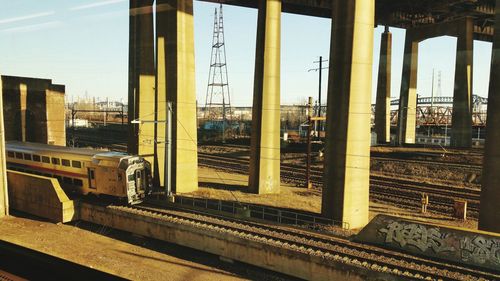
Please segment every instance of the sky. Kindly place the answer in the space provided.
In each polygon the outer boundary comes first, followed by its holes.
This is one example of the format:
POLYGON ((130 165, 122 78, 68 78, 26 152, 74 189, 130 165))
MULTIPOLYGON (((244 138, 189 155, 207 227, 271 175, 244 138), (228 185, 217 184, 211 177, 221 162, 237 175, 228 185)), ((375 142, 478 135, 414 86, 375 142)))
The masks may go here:
MULTIPOLYGON (((66 85, 67 101, 86 96, 102 99, 127 101, 128 73, 128 0, 0 0, 0 74, 53 79, 53 83, 66 85)), ((318 97, 318 72, 307 70, 318 67, 314 62, 322 55, 324 60, 329 58, 331 20, 283 13, 282 17, 281 52, 281 104, 303 104, 309 96, 318 97)), ((246 106, 252 104, 257 10, 225 5, 224 10, 224 22, 229 84, 232 106, 246 106)), ((420 43, 417 89, 420 96, 431 96, 432 73, 435 69, 435 94, 437 94, 437 76, 441 72, 441 96, 453 96, 456 47, 456 38, 446 36, 426 40, 420 43)), ((196 89, 199 105, 205 104, 212 39, 214 10, 219 5, 194 1, 196 89)), ((474 68, 473 93, 487 98, 491 55, 491 43, 474 41, 474 68)), ((392 79, 392 98, 399 98, 405 30, 391 27, 393 36, 392 79)), ((375 98, 381 33, 384 27, 376 27, 374 31, 372 102, 375 98)), ((322 103, 326 102, 328 70, 323 70, 322 103)))

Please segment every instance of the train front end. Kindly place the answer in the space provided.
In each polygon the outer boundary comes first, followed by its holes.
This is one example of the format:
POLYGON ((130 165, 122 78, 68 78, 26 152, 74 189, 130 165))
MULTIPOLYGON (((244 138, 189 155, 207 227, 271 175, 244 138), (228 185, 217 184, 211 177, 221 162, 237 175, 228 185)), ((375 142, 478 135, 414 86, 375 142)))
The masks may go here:
POLYGON ((125 185, 127 197, 128 204, 136 204, 141 203, 144 199, 148 191, 151 184, 150 182, 151 168, 150 163, 143 158, 138 156, 129 156, 121 159, 120 167, 125 171, 125 185))

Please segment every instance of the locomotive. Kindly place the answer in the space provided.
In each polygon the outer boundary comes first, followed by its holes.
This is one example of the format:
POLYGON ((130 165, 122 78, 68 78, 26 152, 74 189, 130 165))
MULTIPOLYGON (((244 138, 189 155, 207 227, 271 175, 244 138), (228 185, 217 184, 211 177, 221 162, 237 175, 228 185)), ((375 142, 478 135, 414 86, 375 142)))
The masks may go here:
POLYGON ((150 163, 140 156, 133 156, 119 152, 113 152, 79 148, 74 148, 36 143, 8 141, 6 145, 7 168, 9 169, 58 179, 61 186, 65 191, 85 195, 89 194, 111 196, 125 201, 129 204, 134 204, 142 202, 151 183, 151 168, 150 163))

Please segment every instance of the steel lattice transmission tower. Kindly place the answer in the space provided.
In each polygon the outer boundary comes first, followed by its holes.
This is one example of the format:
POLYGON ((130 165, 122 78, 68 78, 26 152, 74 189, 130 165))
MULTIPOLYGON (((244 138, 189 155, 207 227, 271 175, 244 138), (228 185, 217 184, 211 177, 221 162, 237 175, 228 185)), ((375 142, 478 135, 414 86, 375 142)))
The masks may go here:
POLYGON ((204 113, 204 119, 207 121, 221 121, 222 139, 225 140, 226 126, 230 124, 232 113, 231 108, 229 87, 228 86, 228 78, 226 58, 226 53, 224 39, 224 30, 222 4, 220 4, 219 13, 215 7, 214 26, 212 46, 209 74, 204 113))

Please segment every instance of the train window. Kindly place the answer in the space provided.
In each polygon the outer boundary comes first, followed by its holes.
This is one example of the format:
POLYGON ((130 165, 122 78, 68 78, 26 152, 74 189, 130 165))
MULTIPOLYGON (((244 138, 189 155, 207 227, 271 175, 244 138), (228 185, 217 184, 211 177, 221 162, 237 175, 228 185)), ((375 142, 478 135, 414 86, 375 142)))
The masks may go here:
POLYGON ((92 180, 95 179, 94 170, 90 170, 90 177, 92 180))
POLYGON ((63 178, 63 182, 67 184, 73 184, 72 178, 64 177, 63 178))
POLYGON ((70 164, 70 161, 67 159, 62 159, 62 161, 61 161, 63 166, 68 166, 69 168, 70 164))
POLYGON ((83 181, 79 179, 73 179, 73 182, 75 186, 83 186, 83 181))
POLYGON ((51 158, 52 160, 52 164, 54 164, 59 165, 60 163, 60 159, 58 158, 51 158))
POLYGON ((23 154, 19 152, 15 152, 15 157, 18 159, 23 159, 23 154))
POLYGON ((46 156, 42 156, 42 162, 45 163, 50 163, 50 158, 46 156))
POLYGON ((39 155, 33 155, 33 161, 40 162, 41 158, 39 155))
POLYGON ((135 180, 134 174, 130 174, 132 175, 128 175, 128 181, 130 182, 135 180))
POLYGON ((14 152, 10 151, 7 152, 8 157, 14 158, 15 156, 14 152))
POLYGON ((82 166, 81 162, 79 161, 77 161, 73 160, 72 162, 72 166, 76 168, 81 168, 82 166))
POLYGON ((32 158, 32 155, 27 153, 24 153, 24 159, 26 160, 30 160, 31 162, 32 158))

